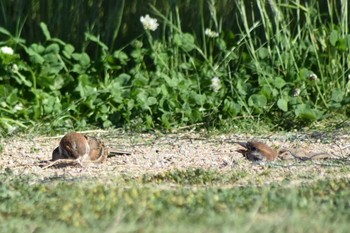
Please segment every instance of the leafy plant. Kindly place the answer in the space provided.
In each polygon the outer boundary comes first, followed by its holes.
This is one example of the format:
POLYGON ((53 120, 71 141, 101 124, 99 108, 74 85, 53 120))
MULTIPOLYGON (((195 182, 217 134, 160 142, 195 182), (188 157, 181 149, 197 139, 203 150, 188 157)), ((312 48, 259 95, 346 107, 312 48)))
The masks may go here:
MULTIPOLYGON (((336 113, 348 116, 349 91, 348 66, 350 41, 347 26, 347 7, 336 8, 333 1, 327 1, 331 22, 323 14, 325 5, 321 1, 311 0, 304 3, 275 0, 268 2, 258 1, 250 5, 244 0, 234 0, 232 8, 223 9, 221 3, 210 1, 201 5, 195 15, 200 29, 195 25, 192 30, 186 24, 189 20, 183 12, 185 6, 194 7, 189 1, 182 5, 171 4, 159 9, 151 5, 148 11, 152 16, 145 17, 154 24, 147 27, 137 19, 138 36, 129 37, 128 43, 115 47, 122 23, 121 16, 114 30, 112 42, 108 44, 91 28, 87 29, 80 47, 64 41, 52 35, 53 26, 40 23, 43 40, 29 44, 18 35, 14 36, 4 28, 0 28, 1 37, 0 46, 14 50, 13 54, 0 53, 0 108, 0 127, 10 133, 18 128, 25 128, 39 122, 53 129, 67 127, 75 128, 90 125, 101 127, 123 127, 142 130, 149 130, 155 128, 168 129, 200 123, 209 126, 221 126, 240 118, 264 121, 287 128, 310 124, 336 113), (238 19, 229 27, 224 27, 231 18, 238 19)), ((341 1, 342 7, 347 4, 341 1)))

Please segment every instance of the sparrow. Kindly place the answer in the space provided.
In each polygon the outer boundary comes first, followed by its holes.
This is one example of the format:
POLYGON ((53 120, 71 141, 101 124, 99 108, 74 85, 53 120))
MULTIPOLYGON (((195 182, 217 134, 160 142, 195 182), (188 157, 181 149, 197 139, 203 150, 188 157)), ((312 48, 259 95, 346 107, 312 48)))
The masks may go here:
POLYGON ((90 146, 88 142, 88 138, 84 135, 83 135, 79 133, 74 132, 66 134, 61 140, 60 139, 59 146, 55 148, 52 154, 52 161, 55 161, 61 159, 84 159, 89 157, 90 151, 90 146))
POLYGON ((318 153, 314 153, 310 155, 306 156, 300 156, 294 153, 290 150, 285 148, 282 148, 278 150, 275 150, 263 143, 258 141, 250 141, 246 142, 233 142, 240 145, 246 149, 241 149, 235 150, 240 153, 246 158, 251 161, 257 162, 266 161, 272 161, 279 157, 283 159, 287 156, 289 155, 296 159, 300 161, 305 161, 310 160, 317 156, 321 155, 325 155, 327 156, 323 158, 327 158, 328 153, 324 152, 318 153))
POLYGON ((52 157, 52 161, 54 161, 62 159, 66 159, 77 160, 81 162, 88 162, 101 163, 105 161, 108 155, 108 149, 103 142, 98 139, 94 137, 84 135, 79 133, 73 132, 74 133, 69 133, 64 136, 61 140, 58 147, 53 150, 52 157))
POLYGON ((256 161, 254 162, 263 161, 271 161, 275 160, 278 156, 278 152, 265 144, 261 142, 255 141, 250 141, 246 142, 234 142, 236 143, 245 148, 246 149, 241 149, 235 150, 240 153, 246 158, 251 161, 256 161))

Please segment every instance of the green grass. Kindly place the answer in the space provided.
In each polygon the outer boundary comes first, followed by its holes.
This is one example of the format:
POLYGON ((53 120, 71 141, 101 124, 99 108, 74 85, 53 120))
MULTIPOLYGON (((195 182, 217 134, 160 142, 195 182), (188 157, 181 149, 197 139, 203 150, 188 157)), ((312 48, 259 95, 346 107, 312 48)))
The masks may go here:
POLYGON ((294 185, 287 179, 280 183, 274 183, 259 185, 234 186, 237 179, 244 178, 248 174, 239 174, 233 171, 224 172, 187 169, 183 171, 170 171, 163 174, 134 177, 127 175, 110 178, 108 182, 84 178, 67 180, 60 178, 49 180, 42 180, 38 177, 13 176, 9 173, 1 173, 0 206, 0 226, 8 232, 190 232, 322 232, 348 232, 350 216, 348 209, 350 204, 349 180, 345 178, 321 180, 294 185))

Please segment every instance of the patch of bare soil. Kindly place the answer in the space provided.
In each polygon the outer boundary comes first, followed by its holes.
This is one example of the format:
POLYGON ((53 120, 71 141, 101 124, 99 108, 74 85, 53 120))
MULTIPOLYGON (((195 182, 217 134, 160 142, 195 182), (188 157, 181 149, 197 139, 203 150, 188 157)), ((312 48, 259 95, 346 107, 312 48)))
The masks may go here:
POLYGON ((1 172, 10 171, 17 175, 33 175, 42 181, 49 181, 55 179, 71 179, 88 177, 99 180, 108 180, 123 174, 138 177, 144 174, 152 174, 177 169, 189 169, 193 168, 210 169, 220 172, 236 174, 238 178, 234 185, 256 184, 262 184, 290 179, 294 179, 299 182, 322 179, 330 177, 350 177, 349 167, 350 163, 350 143, 349 136, 344 134, 329 134, 323 133, 301 134, 290 133, 269 135, 264 137, 258 136, 232 134, 211 136, 192 133, 164 134, 131 134, 114 131, 91 131, 88 135, 96 136, 102 140, 113 150, 127 151, 131 154, 119 154, 109 157, 104 164, 89 164, 83 167, 78 164, 67 164, 63 166, 44 167, 50 163, 52 151, 58 144, 63 135, 55 137, 21 137, 2 139, 0 143, 3 145, 4 149, 0 157, 0 168, 1 172), (254 164, 244 158, 236 151, 240 146, 230 141, 245 141, 253 139, 264 142, 273 148, 287 148, 299 156, 309 157, 317 153, 321 154, 308 161, 301 161, 288 156, 268 164, 254 164))

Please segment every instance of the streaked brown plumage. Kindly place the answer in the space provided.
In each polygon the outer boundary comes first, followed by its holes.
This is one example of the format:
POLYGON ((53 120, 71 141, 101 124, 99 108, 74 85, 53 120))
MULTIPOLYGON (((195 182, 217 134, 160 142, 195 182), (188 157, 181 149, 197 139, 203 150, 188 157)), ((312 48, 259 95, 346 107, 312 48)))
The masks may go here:
POLYGON ((52 160, 54 161, 60 159, 77 159, 82 157, 86 157, 89 155, 90 151, 90 146, 89 146, 87 141, 87 137, 79 133, 72 132, 65 135, 61 140, 58 147, 53 151, 52 156, 52 160))
POLYGON ((84 167, 85 163, 100 163, 104 162, 107 158, 109 154, 116 155, 122 154, 123 155, 129 155, 133 152, 115 149, 110 151, 110 148, 107 146, 100 140, 95 137, 83 135, 83 134, 73 132, 65 135, 61 140, 58 147, 53 150, 51 163, 42 168, 47 168, 55 165, 72 163, 76 163, 84 167))
POLYGON ((106 159, 108 154, 108 150, 105 146, 103 142, 94 137, 87 136, 82 134, 73 132, 74 133, 69 133, 64 136, 61 140, 58 147, 53 150, 52 157, 52 161, 63 159, 78 159, 82 162, 92 162, 97 163, 104 162, 106 159))
POLYGON ((251 161, 272 161, 276 159, 277 157, 290 156, 301 161, 305 161, 310 160, 317 156, 322 155, 328 155, 328 153, 323 152, 319 153, 315 153, 307 156, 300 156, 285 148, 283 148, 279 150, 275 150, 265 144, 261 142, 255 141, 250 141, 246 142, 233 142, 240 145, 246 149, 241 149, 235 150, 240 153, 246 158, 251 161))
POLYGON ((255 141, 249 141, 247 142, 235 142, 238 144, 245 148, 246 149, 242 149, 236 150, 236 151, 242 154, 246 158, 251 161, 272 161, 276 159, 278 155, 277 151, 271 148, 265 144, 261 142, 255 141))
POLYGON ((105 146, 103 142, 95 137, 87 136, 87 140, 90 147, 90 151, 89 156, 90 161, 92 161, 96 163, 100 163, 104 162, 107 158, 109 151, 107 147, 105 146))

